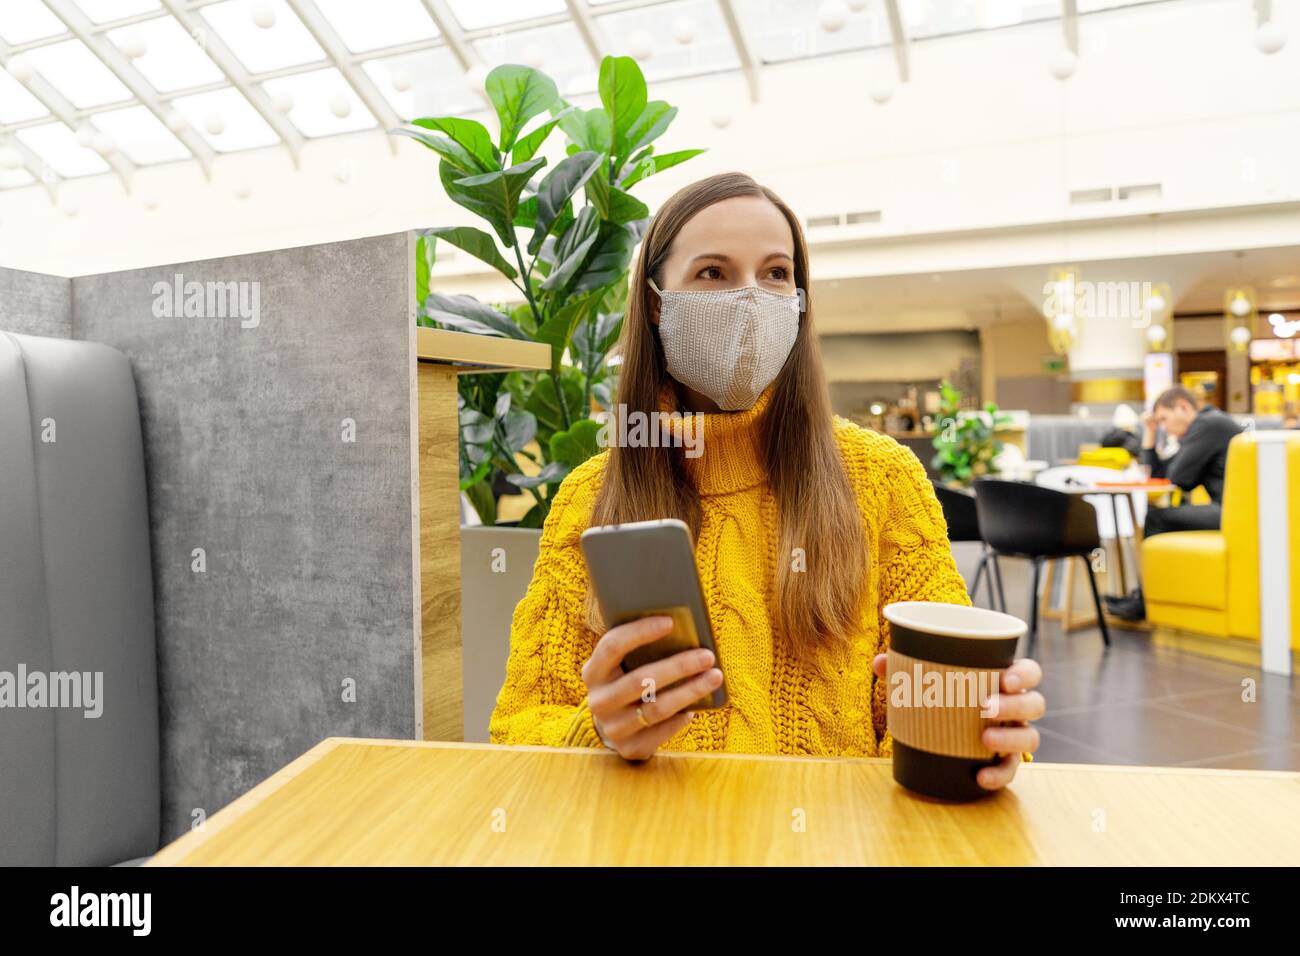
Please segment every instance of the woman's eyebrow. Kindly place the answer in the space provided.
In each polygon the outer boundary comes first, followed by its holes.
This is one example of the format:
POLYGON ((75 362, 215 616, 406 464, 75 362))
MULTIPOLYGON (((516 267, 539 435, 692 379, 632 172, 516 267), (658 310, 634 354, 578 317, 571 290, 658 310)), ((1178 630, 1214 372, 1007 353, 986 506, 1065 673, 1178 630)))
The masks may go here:
POLYGON ((732 261, 727 255, 719 253, 706 253, 697 255, 691 259, 691 265, 701 260, 711 259, 726 262, 732 261))
POLYGON ((779 250, 777 251, 771 252, 762 260, 765 262, 774 258, 780 258, 789 260, 793 260, 792 254, 779 250))

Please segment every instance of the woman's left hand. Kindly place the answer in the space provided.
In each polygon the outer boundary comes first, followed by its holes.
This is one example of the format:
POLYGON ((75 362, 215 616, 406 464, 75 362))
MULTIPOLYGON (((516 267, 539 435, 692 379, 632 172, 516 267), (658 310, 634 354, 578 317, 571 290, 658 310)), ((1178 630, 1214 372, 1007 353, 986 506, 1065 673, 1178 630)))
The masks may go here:
MULTIPOLYGON (((1042 717, 1045 712, 1045 699, 1036 689, 1042 678, 1041 667, 1032 659, 1025 658, 1017 660, 1001 674, 999 693, 987 709, 996 708, 997 719, 1005 725, 987 727, 983 733, 983 744, 1001 756, 997 764, 979 771, 977 782, 986 789, 996 790, 1008 785, 1014 777, 1024 752, 1033 753, 1039 748, 1039 731, 1028 723, 1042 717)), ((873 669, 878 678, 887 678, 887 654, 877 654, 873 661, 873 669)))

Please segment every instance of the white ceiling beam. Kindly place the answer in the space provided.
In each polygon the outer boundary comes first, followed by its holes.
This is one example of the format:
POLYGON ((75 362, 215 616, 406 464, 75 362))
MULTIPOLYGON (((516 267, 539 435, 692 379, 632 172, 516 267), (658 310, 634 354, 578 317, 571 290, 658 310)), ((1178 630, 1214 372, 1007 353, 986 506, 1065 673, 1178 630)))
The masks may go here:
MULTIPOLYGON (((383 94, 364 71, 355 65, 354 58, 337 32, 321 12, 313 0, 286 0, 289 7, 296 13, 341 74, 376 120, 383 131, 400 125, 402 121, 383 94)), ((394 154, 398 150, 397 138, 389 136, 387 140, 394 154)))
POLYGON ((1077 56, 1079 52, 1079 34, 1077 0, 1062 0, 1062 23, 1065 46, 1077 56))
POLYGON ((59 180, 56 173, 50 166, 19 139, 15 136, 9 136, 8 145, 15 149, 22 158, 24 166, 46 191, 52 203, 57 201, 57 193, 56 184, 59 180))
POLYGON ((736 9, 735 0, 719 0, 720 9, 735 49, 750 92, 751 102, 758 103, 760 95, 760 60, 756 54, 752 43, 736 9))
MULTIPOLYGON (((96 30, 94 24, 69 0, 45 0, 46 5, 65 24, 75 37, 81 40, 150 112, 161 122, 166 123, 167 108, 153 87, 136 68, 125 54, 96 30)), ((215 152, 193 127, 186 127, 175 134, 198 161, 206 177, 211 178, 215 152)))
POLYGON ((442 0, 420 0, 435 24, 442 38, 463 69, 467 71, 481 61, 466 38, 454 16, 442 0))
POLYGON ((295 168, 299 167, 304 138, 284 113, 276 109, 263 87, 256 83, 215 29, 211 28, 201 16, 189 8, 183 0, 161 0, 163 6, 201 47, 229 81, 244 97, 284 142, 295 168))
MULTIPOLYGON (((54 87, 38 73, 33 73, 32 77, 23 84, 30 93, 45 106, 53 118, 62 122, 75 133, 83 124, 75 107, 54 87)), ((115 151, 103 157, 117 175, 129 193, 132 177, 135 170, 135 165, 119 151, 115 151)), ((0 38, 0 67, 6 67, 12 55, 6 43, 0 38)))
POLYGON ((885 0, 886 12, 889 20, 892 44, 897 66, 899 80, 902 84, 910 80, 910 69, 908 40, 898 0, 885 0))
POLYGON ((566 6, 571 19, 578 31, 594 62, 599 65, 605 54, 606 47, 601 38, 599 30, 591 14, 590 8, 585 0, 566 0, 566 6))

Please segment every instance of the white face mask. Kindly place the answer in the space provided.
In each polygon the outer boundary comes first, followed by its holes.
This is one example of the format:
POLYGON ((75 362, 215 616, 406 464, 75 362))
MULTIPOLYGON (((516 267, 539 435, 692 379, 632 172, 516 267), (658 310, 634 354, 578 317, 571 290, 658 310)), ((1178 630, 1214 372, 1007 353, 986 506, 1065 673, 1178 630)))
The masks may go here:
POLYGON ((650 279, 646 280, 660 297, 659 334, 670 376, 711 399, 724 411, 748 410, 781 371, 796 340, 800 323, 801 297, 772 292, 753 286, 721 291, 663 291, 650 279))

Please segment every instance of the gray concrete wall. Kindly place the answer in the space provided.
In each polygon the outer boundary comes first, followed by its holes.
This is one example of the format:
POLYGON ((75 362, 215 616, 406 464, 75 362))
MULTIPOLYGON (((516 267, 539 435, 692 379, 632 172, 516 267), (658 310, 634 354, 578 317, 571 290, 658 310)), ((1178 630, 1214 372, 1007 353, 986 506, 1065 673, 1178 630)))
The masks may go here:
POLYGON ((11 269, 0 268, 0 331, 63 338, 71 338, 71 279, 11 269))
POLYGON ((198 810, 209 815, 329 735, 414 738, 416 729, 412 532, 411 319, 406 235, 405 234, 73 279, 73 336, 107 343, 130 356, 139 391, 149 487, 159 666, 164 843, 190 827, 198 810), (246 316, 184 316, 184 298, 168 316, 165 291, 179 273, 185 282, 244 282, 246 316), (355 421, 355 442, 344 442, 345 418, 355 421), (195 571, 195 549, 204 548, 207 570, 195 571), (355 702, 345 700, 348 682, 355 682, 355 702))

